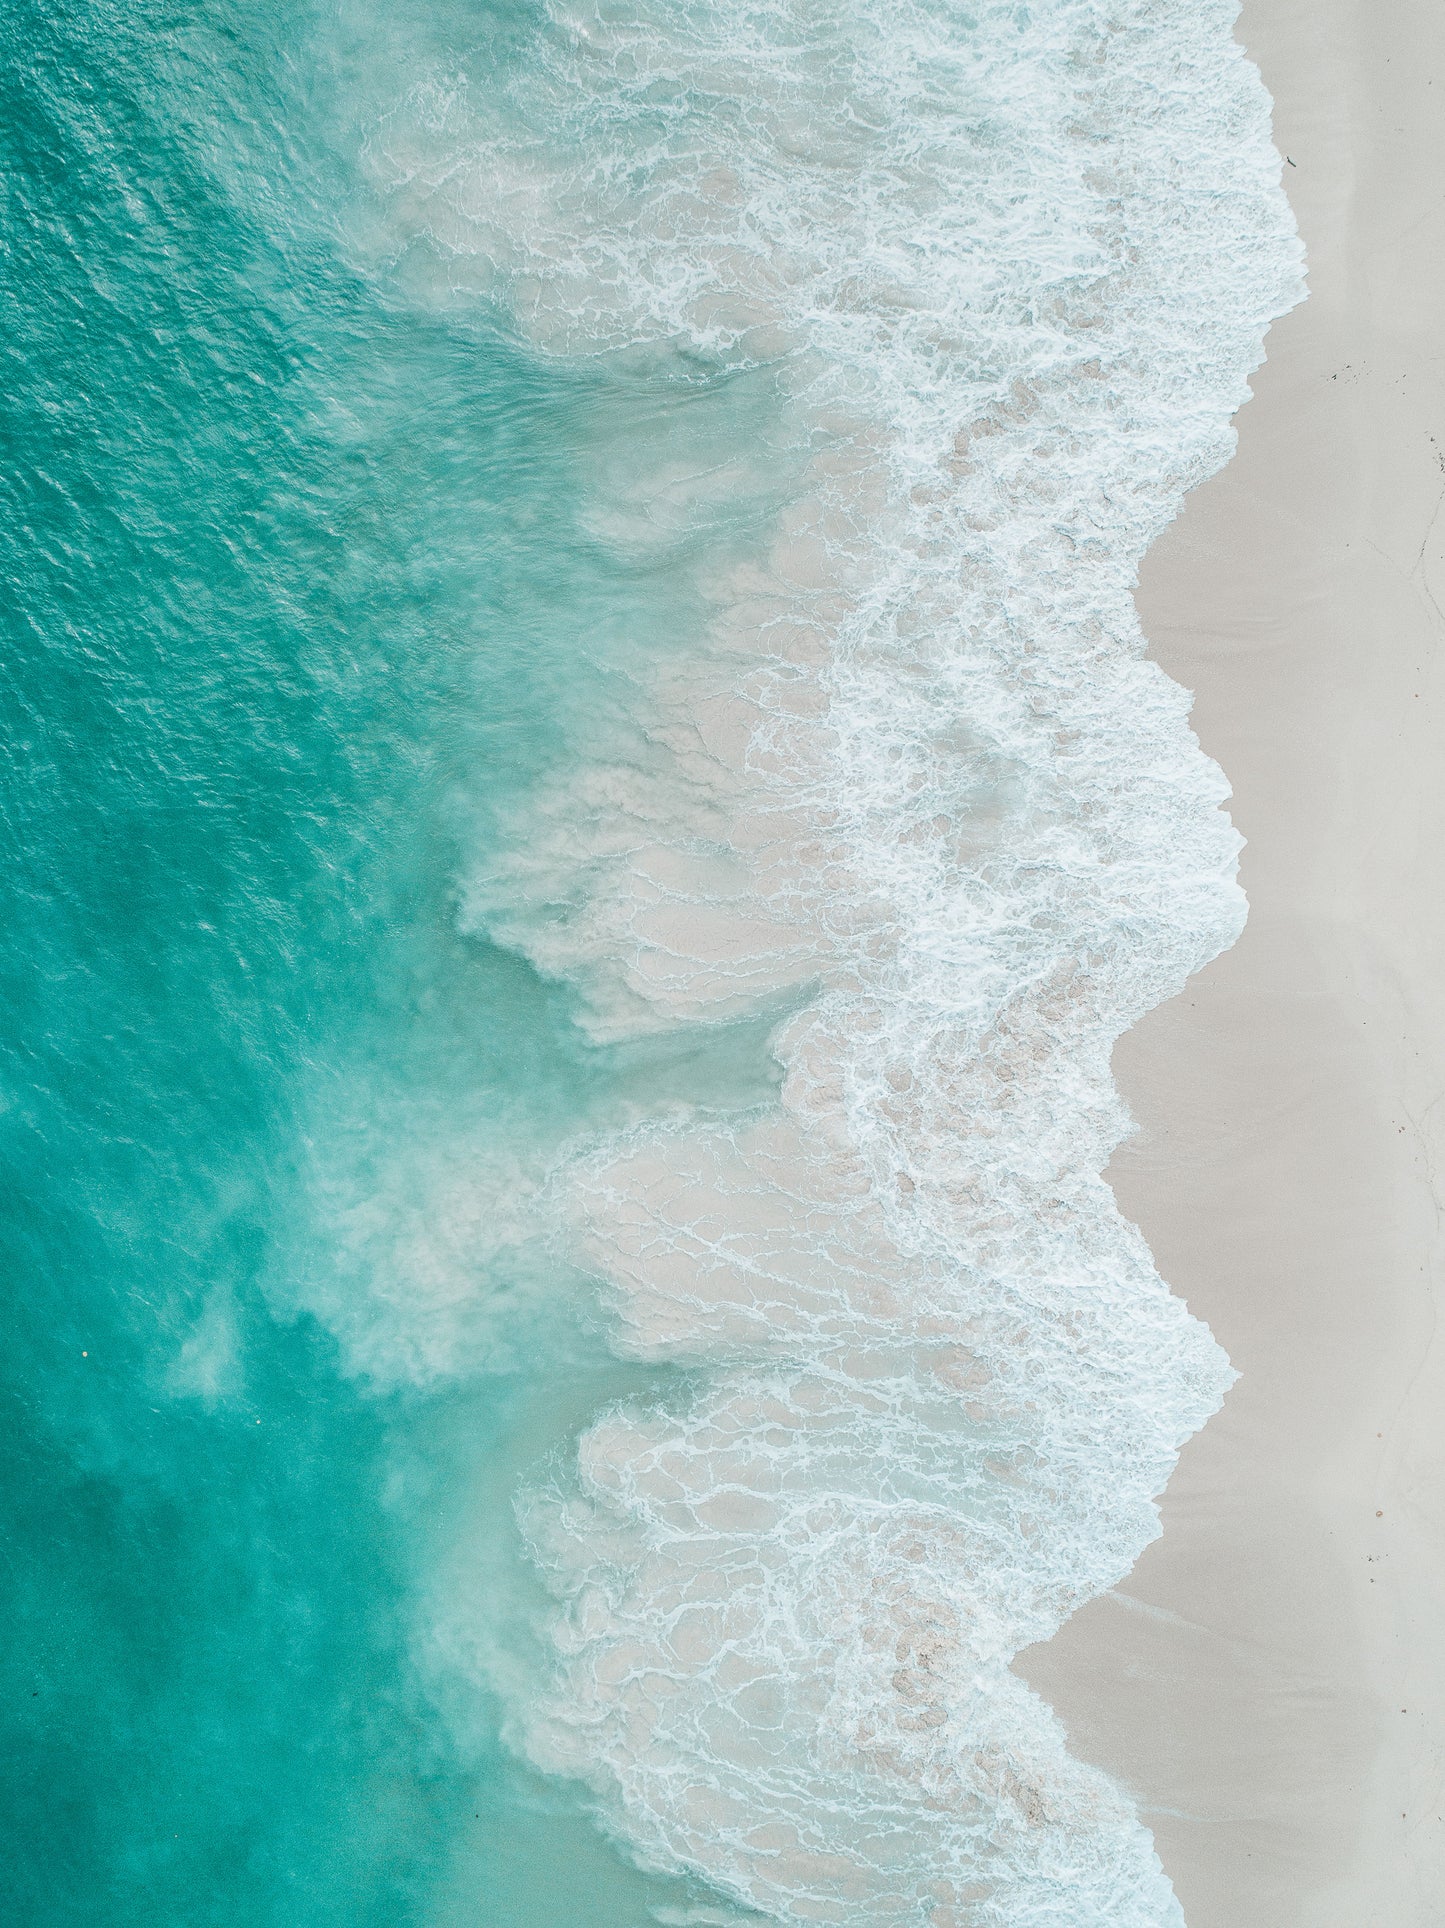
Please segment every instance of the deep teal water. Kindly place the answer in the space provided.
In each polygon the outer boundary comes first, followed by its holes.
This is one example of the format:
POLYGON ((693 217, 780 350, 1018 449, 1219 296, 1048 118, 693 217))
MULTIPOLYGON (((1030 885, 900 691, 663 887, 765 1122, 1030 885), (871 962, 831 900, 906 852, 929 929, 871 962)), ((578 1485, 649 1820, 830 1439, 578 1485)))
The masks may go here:
MULTIPOLYGON (((339 29, 331 12, 257 4, 15 0, 0 22, 0 166, 4 182, 0 531, 4 1060, 0 1072, 6 1470, 0 1494, 9 1634, 1 1654, 4 1916, 25 1924, 312 1925, 637 1923, 659 1890, 613 1856, 571 1793, 530 1782, 500 1749, 484 1706, 442 1710, 414 1639, 426 1539, 467 1530, 506 1559, 512 1468, 551 1448, 615 1369, 581 1328, 565 1365, 399 1389, 357 1372, 306 1305, 369 1290, 376 1252, 339 1240, 326 1198, 365 1194, 398 1143, 548 1133, 641 1075, 653 1090, 700 1074, 661 1045, 627 1063, 580 1046, 565 999, 521 962, 459 932, 453 886, 492 804, 547 760, 600 689, 571 644, 606 571, 576 527, 575 439, 607 397, 530 363, 470 313, 428 315, 398 296, 403 268, 358 269, 343 239, 360 201, 348 92, 357 64, 424 25, 404 10, 339 29)), ((431 11, 426 30, 465 33, 474 63, 504 56, 509 26, 495 13, 431 11)))

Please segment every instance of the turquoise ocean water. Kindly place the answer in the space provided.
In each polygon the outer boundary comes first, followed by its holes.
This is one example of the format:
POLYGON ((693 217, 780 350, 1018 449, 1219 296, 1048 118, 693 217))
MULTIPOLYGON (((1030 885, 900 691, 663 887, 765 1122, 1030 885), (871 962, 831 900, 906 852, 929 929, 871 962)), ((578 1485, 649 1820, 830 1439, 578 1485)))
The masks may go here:
POLYGON ((1141 548, 1229 448, 1228 418, 1298 270, 1258 79, 1232 48, 1228 7, 652 5, 15 1, 0 23, 3 1052, 5 1391, 4 1916, 23 1924, 594 1928, 769 1919, 1130 1928, 1178 1918, 1133 1806, 1076 1762, 1006 1660, 1137 1558, 1174 1453, 1228 1383, 1222 1358, 1166 1292, 1097 1178, 1125 1123, 1107 1077, 1111 1039, 1238 929, 1233 838, 1173 687, 1142 663, 1128 592, 1141 548))

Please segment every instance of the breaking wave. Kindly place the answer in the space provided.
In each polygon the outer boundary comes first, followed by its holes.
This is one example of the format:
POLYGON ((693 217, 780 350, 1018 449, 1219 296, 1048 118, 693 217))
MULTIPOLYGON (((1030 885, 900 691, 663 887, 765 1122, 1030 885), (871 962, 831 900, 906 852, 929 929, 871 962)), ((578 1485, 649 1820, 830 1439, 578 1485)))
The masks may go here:
POLYGON ((1132 598, 1140 557, 1192 487, 1224 463, 1268 322, 1300 297, 1300 261, 1259 76, 1235 44, 1226 0, 637 0, 543 9, 484 88, 437 64, 388 113, 369 155, 394 252, 424 236, 432 294, 489 304, 535 355, 605 386, 613 413, 589 449, 588 540, 617 566, 614 617, 578 647, 608 652, 616 692, 576 751, 518 798, 465 884, 465 922, 572 987, 597 1045, 774 1015, 781 1098, 729 1115, 676 1108, 573 1142, 526 1208, 603 1287, 619 1350, 677 1367, 655 1398, 602 1411, 564 1470, 524 1500, 528 1540, 553 1592, 550 1678, 508 1676, 513 1740, 537 1766, 587 1782, 610 1826, 644 1865, 703 1877, 735 1913, 857 1926, 1160 1928, 1181 1916, 1128 1795, 1066 1752, 1058 1721, 1008 1664, 1136 1562, 1180 1446, 1218 1406, 1232 1373, 1209 1334, 1168 1291, 1100 1174, 1129 1124, 1109 1073, 1115 1039, 1236 937, 1244 914, 1224 781, 1188 729, 1189 697, 1146 658, 1132 598))

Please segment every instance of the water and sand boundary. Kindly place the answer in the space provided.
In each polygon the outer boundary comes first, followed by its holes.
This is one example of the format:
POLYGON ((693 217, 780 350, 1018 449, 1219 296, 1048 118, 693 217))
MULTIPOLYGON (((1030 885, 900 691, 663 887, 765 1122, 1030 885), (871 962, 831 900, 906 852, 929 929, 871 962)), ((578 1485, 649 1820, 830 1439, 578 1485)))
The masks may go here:
POLYGON ((1251 0, 1238 29, 1275 99, 1275 136, 1308 253, 1311 299, 1273 326, 1231 464, 1198 491, 1146 560, 1139 603, 1155 656, 1196 695, 1194 726, 1231 781, 1251 917, 1241 940, 1120 1043, 1115 1068, 1143 1129, 1110 1168, 1123 1210, 1142 1225, 1164 1276, 1216 1333, 1242 1374, 1223 1410, 1187 1448, 1164 1503, 1165 1532, 1114 1596, 1092 1603, 1021 1668, 1059 1706, 1078 1748, 1135 1786, 1191 1928, 1422 1928, 1439 1920, 1445 1879, 1442 1761, 1445 1595, 1445 1356, 1435 1335, 1441 1261, 1439 1198, 1445 1017, 1438 854, 1445 840, 1439 651, 1445 603, 1445 17, 1422 3, 1368 10, 1357 0, 1251 0))

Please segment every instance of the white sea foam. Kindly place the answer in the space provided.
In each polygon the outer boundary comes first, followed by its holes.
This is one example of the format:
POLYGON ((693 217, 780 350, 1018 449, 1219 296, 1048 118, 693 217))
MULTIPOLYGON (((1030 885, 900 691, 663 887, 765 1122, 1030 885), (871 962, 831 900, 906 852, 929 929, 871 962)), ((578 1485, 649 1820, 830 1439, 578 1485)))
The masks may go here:
POLYGON ((1215 1409, 1231 1375, 1218 1346, 1167 1291, 1099 1174, 1127 1125, 1108 1067, 1116 1036, 1234 938, 1243 917, 1223 780, 1188 731, 1188 697, 1146 659, 1131 596, 1139 558, 1190 487, 1224 462, 1267 322, 1299 297, 1299 260, 1259 79, 1230 37, 1235 8, 1212 0, 1069 0, 969 7, 912 0, 636 1, 549 9, 535 43, 489 96, 437 74, 396 108, 373 152, 398 231, 431 234, 448 284, 481 287, 549 357, 613 357, 643 387, 752 368, 776 398, 769 434, 700 469, 640 435, 631 484, 597 505, 593 531, 621 554, 672 557, 713 615, 706 638, 652 656, 630 728, 525 800, 509 848, 470 879, 468 917, 579 988, 598 1039, 734 1017, 788 997, 782 1104, 731 1123, 660 1121, 588 1146, 551 1180, 558 1223, 605 1286, 622 1349, 688 1365, 687 1395, 598 1417, 569 1472, 527 1503, 531 1542, 556 1591, 555 1677, 513 1697, 516 1742, 541 1766, 588 1781, 611 1824, 646 1865, 700 1874, 742 1906, 796 1922, 1152 1928, 1181 1919, 1146 1832, 1123 1792, 1067 1755, 1056 1719, 1007 1664, 1136 1561, 1179 1446, 1215 1409), (726 529, 728 502, 787 493, 765 544, 726 529))

